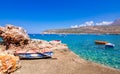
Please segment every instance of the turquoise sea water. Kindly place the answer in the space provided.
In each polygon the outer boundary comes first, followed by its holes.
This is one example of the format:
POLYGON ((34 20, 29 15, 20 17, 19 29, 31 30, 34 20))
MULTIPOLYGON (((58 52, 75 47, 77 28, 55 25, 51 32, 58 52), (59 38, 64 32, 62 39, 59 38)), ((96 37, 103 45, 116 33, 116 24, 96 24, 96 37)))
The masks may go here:
POLYGON ((69 49, 71 50, 78 55, 83 58, 87 60, 95 62, 109 66, 115 68, 120 69, 120 35, 109 35, 101 34, 103 35, 89 34, 79 34, 81 35, 73 34, 64 35, 50 34, 44 34, 46 35, 38 34, 31 34, 29 35, 31 39, 32 38, 47 40, 47 41, 54 40, 60 40, 64 43, 68 45, 69 49), (113 48, 105 48, 105 46, 103 45, 97 45, 95 44, 95 40, 100 40, 109 42, 115 44, 115 47, 113 48))
POLYGON ((29 34, 30 38, 47 40, 47 41, 54 40, 61 40, 63 44, 64 43, 67 44, 70 50, 71 50, 78 55, 83 58, 87 60, 95 62, 109 66, 115 68, 120 69, 120 35, 109 35, 101 34, 103 35, 89 34, 79 34, 81 35, 73 34, 64 35, 50 34, 29 34), (94 41, 96 40, 100 40, 110 42, 116 45, 115 46, 114 48, 105 48, 105 46, 103 45, 96 45, 94 41))

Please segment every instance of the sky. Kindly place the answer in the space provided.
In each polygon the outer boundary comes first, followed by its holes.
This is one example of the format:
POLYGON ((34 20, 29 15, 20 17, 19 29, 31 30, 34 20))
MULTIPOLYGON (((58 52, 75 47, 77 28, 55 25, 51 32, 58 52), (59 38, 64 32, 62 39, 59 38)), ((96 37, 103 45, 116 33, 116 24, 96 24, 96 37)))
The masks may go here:
POLYGON ((118 18, 120 18, 120 0, 0 0, 0 26, 4 26, 7 24, 12 24, 18 26, 20 26, 27 30, 28 33, 39 33, 45 30, 50 29, 68 28, 75 25, 80 25, 87 22, 94 22, 99 24, 102 22, 109 22, 113 21, 118 18))

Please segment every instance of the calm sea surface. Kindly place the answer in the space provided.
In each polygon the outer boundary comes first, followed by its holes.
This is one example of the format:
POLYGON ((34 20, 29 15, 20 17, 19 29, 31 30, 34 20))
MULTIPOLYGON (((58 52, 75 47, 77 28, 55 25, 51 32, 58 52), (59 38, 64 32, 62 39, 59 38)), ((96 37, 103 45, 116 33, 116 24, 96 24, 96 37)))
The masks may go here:
POLYGON ((70 50, 72 51, 81 57, 87 60, 95 62, 109 66, 115 68, 120 69, 120 35, 109 35, 101 34, 103 35, 87 34, 78 34, 80 35, 74 34, 70 34, 66 35, 62 34, 43 34, 45 35, 41 34, 29 34, 30 38, 35 39, 40 39, 49 41, 52 40, 61 40, 63 44, 64 43, 67 44, 70 50), (115 47, 113 48, 105 48, 105 45, 97 45, 95 44, 95 40, 100 40, 109 42, 115 44, 115 47))
POLYGON ((120 35, 109 35, 101 34, 103 35, 87 34, 82 34, 78 35, 74 34, 63 35, 51 34, 43 34, 45 35, 39 34, 29 34, 30 38, 41 39, 49 41, 52 40, 61 40, 63 44, 64 43, 67 44, 70 50, 71 50, 78 55, 83 58, 87 60, 95 62, 109 66, 115 68, 120 69, 120 35), (115 44, 115 47, 113 48, 105 48, 105 46, 103 45, 97 45, 95 44, 95 40, 100 40, 109 42, 115 44))

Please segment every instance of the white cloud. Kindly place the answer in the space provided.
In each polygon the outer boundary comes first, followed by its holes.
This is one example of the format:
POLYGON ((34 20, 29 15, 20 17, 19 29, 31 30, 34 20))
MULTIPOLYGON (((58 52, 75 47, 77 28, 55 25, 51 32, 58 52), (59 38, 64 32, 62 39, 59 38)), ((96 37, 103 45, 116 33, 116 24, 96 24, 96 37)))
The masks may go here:
POLYGON ((114 22, 108 21, 102 21, 104 22, 96 23, 96 25, 109 25, 113 23, 114 22))
POLYGON ((94 22, 92 21, 88 21, 84 23, 79 25, 72 25, 71 28, 78 28, 84 26, 93 26, 94 24, 94 22))
POLYGON ((86 22, 82 25, 89 26, 93 26, 94 24, 94 22, 92 21, 88 21, 86 22))
POLYGON ((79 25, 72 25, 71 28, 77 28, 85 26, 89 26, 100 25, 109 25, 113 23, 112 21, 103 21, 99 23, 94 23, 94 21, 88 21, 84 23, 79 25))
POLYGON ((71 28, 78 28, 80 26, 78 25, 72 25, 71 28))

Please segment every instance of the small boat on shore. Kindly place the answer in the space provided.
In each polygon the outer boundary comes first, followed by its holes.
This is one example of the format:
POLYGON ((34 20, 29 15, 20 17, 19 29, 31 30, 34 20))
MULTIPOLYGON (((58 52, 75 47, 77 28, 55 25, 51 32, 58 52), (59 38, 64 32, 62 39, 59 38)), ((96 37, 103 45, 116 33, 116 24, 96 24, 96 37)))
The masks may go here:
POLYGON ((20 57, 22 59, 34 59, 47 58, 51 58, 53 54, 53 52, 46 52, 42 53, 15 53, 15 55, 20 57))
POLYGON ((107 44, 109 42, 101 41, 96 40, 95 43, 98 44, 107 44))

